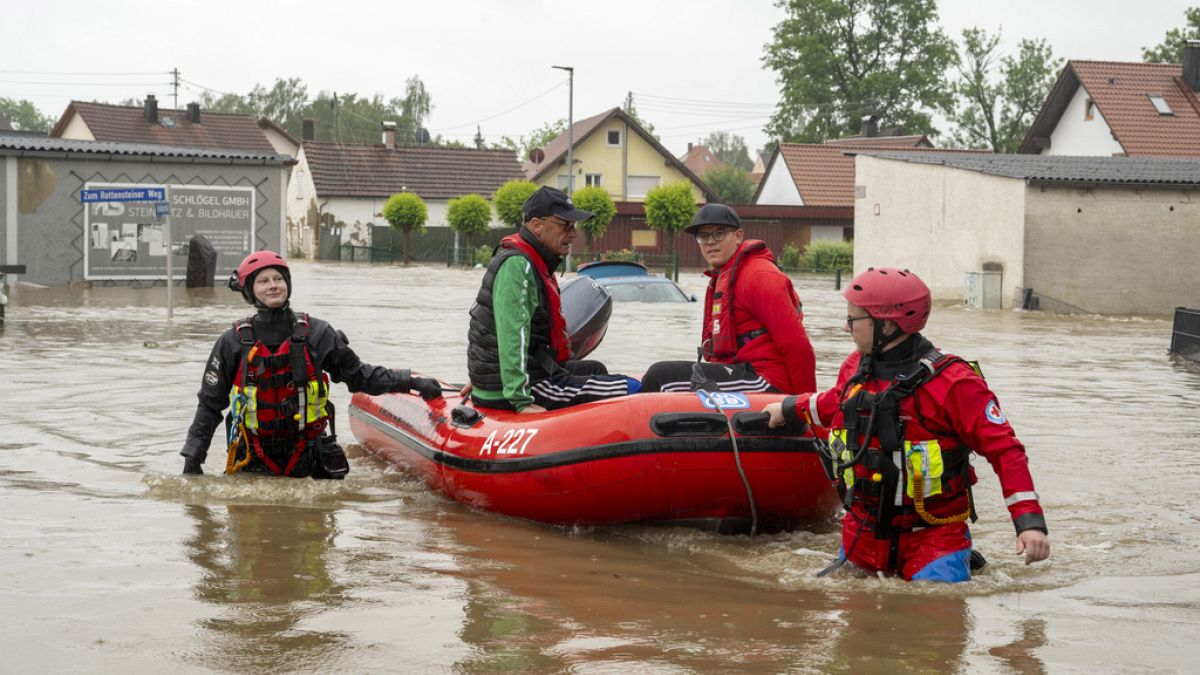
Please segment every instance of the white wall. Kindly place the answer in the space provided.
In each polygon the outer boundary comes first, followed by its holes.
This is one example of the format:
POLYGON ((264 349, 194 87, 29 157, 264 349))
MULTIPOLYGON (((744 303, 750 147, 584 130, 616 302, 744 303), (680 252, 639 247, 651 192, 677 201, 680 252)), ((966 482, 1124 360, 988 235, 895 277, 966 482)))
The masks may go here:
POLYGON ((803 205, 803 201, 789 169, 786 164, 785 158, 780 153, 768 172, 763 178, 763 186, 756 203, 772 205, 803 205))
POLYGON ((61 138, 78 140, 95 141, 94 135, 83 119, 81 115, 75 113, 68 122, 60 135, 61 138))
POLYGON ((1022 286, 1024 275, 1025 182, 1021 179, 998 177, 971 171, 857 155, 855 185, 864 185, 867 197, 855 199, 855 220, 854 265, 856 275, 870 267, 897 267, 910 269, 926 282, 938 302, 963 302, 966 272, 981 271, 986 262, 1002 266, 1002 307, 1011 307, 1017 288, 1022 286))
POLYGON ((1083 85, 1079 86, 1050 137, 1050 147, 1040 154, 1047 155, 1092 156, 1110 156, 1124 154, 1124 149, 1112 136, 1111 130, 1097 106, 1093 106, 1093 118, 1089 120, 1085 119, 1086 102, 1090 97, 1083 85))
POLYGON ((286 137, 270 127, 261 127, 264 134, 274 149, 277 154, 286 155, 296 157, 298 152, 298 146, 286 137))

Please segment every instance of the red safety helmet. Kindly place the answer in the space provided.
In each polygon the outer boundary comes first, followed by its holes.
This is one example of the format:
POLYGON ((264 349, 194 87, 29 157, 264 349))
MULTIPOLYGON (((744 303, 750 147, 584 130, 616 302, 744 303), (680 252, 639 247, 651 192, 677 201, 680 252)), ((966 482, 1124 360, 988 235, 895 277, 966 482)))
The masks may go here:
POLYGON ((230 289, 241 293, 248 303, 255 304, 256 300, 253 295, 253 279, 255 274, 265 268, 274 267, 279 269, 288 286, 288 296, 290 300, 291 288, 290 269, 285 259, 277 253, 267 250, 250 253, 238 266, 236 270, 231 274, 228 284, 230 289))
POLYGON ((892 320, 904 334, 918 333, 926 324, 931 310, 931 294, 929 288, 914 274, 906 269, 890 268, 868 268, 868 270, 854 278, 843 293, 846 300, 863 309, 876 320, 892 320))

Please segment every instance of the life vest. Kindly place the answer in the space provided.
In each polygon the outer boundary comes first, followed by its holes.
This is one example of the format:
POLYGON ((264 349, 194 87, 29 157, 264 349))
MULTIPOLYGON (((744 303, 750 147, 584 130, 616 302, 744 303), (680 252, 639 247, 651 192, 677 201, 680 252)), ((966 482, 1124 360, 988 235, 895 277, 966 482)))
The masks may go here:
POLYGON ((562 311, 560 290, 556 279, 537 249, 518 233, 504 238, 500 244, 500 248, 516 249, 531 261, 538 273, 541 284, 539 290, 543 291, 542 298, 548 315, 549 327, 550 352, 557 363, 563 363, 570 358, 570 342, 567 330, 565 317, 562 311))
POLYGON ((880 391, 869 391, 863 384, 869 378, 867 357, 855 376, 848 381, 841 396, 840 414, 829 434, 830 460, 829 472, 849 510, 857 503, 873 516, 875 537, 885 538, 914 527, 961 522, 972 516, 970 489, 976 478, 969 462, 970 450, 950 429, 933 429, 920 412, 917 390, 954 363, 967 363, 961 358, 930 349, 911 367, 901 372, 880 391))
MULTIPOLYGON (((734 361, 737 354, 744 345, 767 332, 762 324, 755 320, 749 325, 740 327, 736 324, 734 312, 737 280, 745 265, 750 259, 762 257, 773 262, 770 252, 762 240, 746 240, 730 262, 728 270, 717 270, 712 273, 706 297, 705 322, 702 337, 703 356, 706 360, 716 363, 728 363, 734 361), (739 328, 747 329, 738 333, 739 328)), ((789 289, 798 312, 800 303, 794 289, 789 289)))
POLYGON ((239 367, 230 392, 231 414, 234 423, 243 425, 249 450, 275 475, 291 475, 310 441, 321 435, 328 423, 329 376, 317 369, 307 345, 309 326, 307 314, 297 314, 291 339, 285 341, 273 352, 263 343, 255 338, 251 319, 245 319, 234 322, 234 328, 242 344, 239 367))

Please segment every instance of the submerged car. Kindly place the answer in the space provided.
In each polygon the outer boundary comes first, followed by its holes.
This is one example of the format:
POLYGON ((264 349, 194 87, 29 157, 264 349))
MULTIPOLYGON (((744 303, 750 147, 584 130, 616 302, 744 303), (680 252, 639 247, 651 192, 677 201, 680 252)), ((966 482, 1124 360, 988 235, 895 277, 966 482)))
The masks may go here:
POLYGON ((635 262, 615 261, 600 261, 583 264, 576 270, 579 275, 591 278, 606 289, 616 301, 665 302, 695 302, 697 298, 684 292, 676 283, 667 277, 650 274, 644 265, 635 262))

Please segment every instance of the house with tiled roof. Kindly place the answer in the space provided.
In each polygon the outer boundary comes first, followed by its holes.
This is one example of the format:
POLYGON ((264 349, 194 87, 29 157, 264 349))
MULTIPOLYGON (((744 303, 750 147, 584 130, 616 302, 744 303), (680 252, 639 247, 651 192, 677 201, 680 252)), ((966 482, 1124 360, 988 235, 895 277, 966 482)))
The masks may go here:
POLYGON ((511 150, 500 150, 396 145, 394 128, 385 127, 382 144, 349 144, 303 140, 288 192, 288 225, 307 255, 315 255, 321 227, 336 231, 344 245, 372 246, 374 228, 388 226, 380 211, 389 197, 400 192, 413 192, 425 201, 428 211, 427 228, 447 228, 448 200, 468 194, 478 194, 490 200, 496 189, 511 180, 525 178, 520 166, 511 150))
POLYGON ((1185 49, 1184 64, 1137 63, 1093 61, 1068 61, 1018 150, 1024 154, 1093 156, 1166 157, 1200 157, 1200 58, 1200 45, 1190 43, 1185 49))
POLYGON ((1150 157, 1064 156, 857 149, 855 153, 855 272, 873 265, 911 268, 930 286, 935 300, 960 303, 965 300, 985 308, 1023 308, 1074 313, 1163 315, 1195 301, 1195 252, 1200 250, 1200 205, 1192 196, 1200 187, 1200 158, 1150 157))
POLYGON ((142 106, 125 106, 90 102, 72 101, 49 133, 50 137, 67 139, 229 150, 273 155, 280 154, 254 116, 242 114, 202 111, 197 103, 189 104, 185 110, 160 108, 154 96, 149 94, 142 106))
POLYGON ((570 134, 564 132, 542 147, 539 162, 527 161, 523 167, 526 178, 540 186, 545 185, 567 189, 570 173, 574 174, 573 188, 596 185, 606 188, 616 202, 642 202, 650 189, 666 183, 685 181, 692 183, 698 204, 715 199, 715 195, 699 176, 665 148, 634 119, 620 108, 614 108, 575 122, 570 134), (571 171, 567 167, 569 136, 573 139, 571 171))
POLYGON ((696 175, 703 177, 709 170, 724 167, 725 163, 704 145, 689 143, 687 151, 679 160, 696 175))

